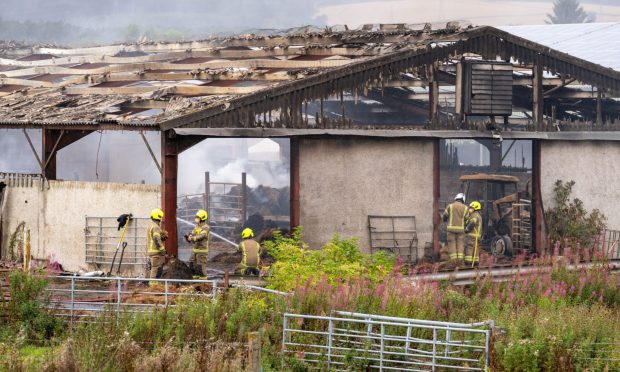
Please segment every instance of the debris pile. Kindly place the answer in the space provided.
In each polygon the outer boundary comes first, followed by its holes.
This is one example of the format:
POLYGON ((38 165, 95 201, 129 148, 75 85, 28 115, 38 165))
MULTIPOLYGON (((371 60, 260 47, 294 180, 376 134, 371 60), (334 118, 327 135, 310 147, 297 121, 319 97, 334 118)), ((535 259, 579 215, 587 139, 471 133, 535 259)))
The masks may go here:
POLYGON ((162 270, 162 274, 159 278, 166 279, 176 279, 189 280, 193 279, 193 273, 189 266, 182 261, 176 258, 170 258, 165 263, 162 270))

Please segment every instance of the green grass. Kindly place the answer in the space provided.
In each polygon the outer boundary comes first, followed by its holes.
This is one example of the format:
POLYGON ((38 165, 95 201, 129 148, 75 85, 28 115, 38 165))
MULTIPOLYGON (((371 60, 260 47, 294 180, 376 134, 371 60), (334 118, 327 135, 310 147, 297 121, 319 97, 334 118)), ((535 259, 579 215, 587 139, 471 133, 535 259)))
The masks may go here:
MULTIPOLYGON (((467 287, 457 287, 448 283, 415 282, 396 267, 388 276, 365 271, 337 281, 333 274, 339 272, 337 261, 347 257, 363 262, 366 258, 357 251, 353 241, 334 240, 332 250, 320 259, 329 267, 319 267, 287 297, 232 289, 212 300, 189 297, 173 308, 156 310, 149 314, 101 318, 94 322, 71 326, 61 326, 44 312, 40 295, 45 279, 37 276, 27 277, 16 273, 10 290, 19 292, 3 309, 6 316, 0 319, 0 370, 47 371, 83 370, 92 371, 181 370, 239 371, 244 369, 247 362, 246 347, 248 332, 261 332, 263 370, 272 371, 287 370, 305 370, 298 362, 281 356, 282 316, 284 312, 327 316, 332 310, 339 310, 441 321, 474 322, 491 319, 497 327, 492 345, 492 371, 620 371, 620 277, 610 272, 603 261, 591 269, 569 272, 564 263, 556 263, 553 270, 517 276, 505 282, 495 283, 482 279, 467 287)), ((295 267, 295 260, 291 259, 286 264, 295 267)), ((541 266, 546 261, 532 262, 541 266)))

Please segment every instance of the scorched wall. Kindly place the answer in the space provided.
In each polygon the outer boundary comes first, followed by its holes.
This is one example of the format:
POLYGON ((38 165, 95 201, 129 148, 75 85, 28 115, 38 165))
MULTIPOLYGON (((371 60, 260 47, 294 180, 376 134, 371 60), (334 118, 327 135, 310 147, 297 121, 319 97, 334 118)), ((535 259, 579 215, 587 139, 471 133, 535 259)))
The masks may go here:
POLYGON ((333 233, 338 233, 343 237, 359 237, 361 250, 369 252, 368 215, 415 215, 419 240, 418 247, 420 256, 425 242, 432 242, 433 184, 433 139, 368 138, 343 138, 299 139, 300 224, 304 229, 304 236, 311 248, 318 249, 331 238, 333 233))
POLYGON ((21 221, 25 221, 27 228, 31 230, 32 256, 37 259, 53 258, 62 264, 66 270, 93 269, 85 264, 85 216, 112 217, 131 211, 136 217, 148 216, 150 210, 160 206, 160 193, 158 185, 127 184, 68 181, 49 181, 49 189, 41 190, 40 183, 36 181, 33 187, 8 187, 7 202, 4 211, 2 245, 4 250, 8 249, 9 236, 21 221))
POLYGON ((544 207, 547 208, 552 206, 553 196, 553 187, 556 180, 575 181, 572 197, 581 199, 588 210, 598 208, 607 216, 609 229, 620 229, 620 210, 618 206, 620 199, 620 161, 620 143, 608 141, 544 141, 541 146, 541 185, 544 207))

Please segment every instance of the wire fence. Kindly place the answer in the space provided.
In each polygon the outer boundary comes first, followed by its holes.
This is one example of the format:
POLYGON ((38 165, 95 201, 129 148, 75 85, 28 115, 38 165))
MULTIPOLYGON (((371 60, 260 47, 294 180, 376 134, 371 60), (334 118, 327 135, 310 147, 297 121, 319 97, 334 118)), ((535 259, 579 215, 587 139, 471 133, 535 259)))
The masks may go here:
POLYGON ((176 305, 179 300, 188 296, 214 298, 217 292, 217 280, 142 279, 144 278, 103 277, 54 276, 49 278, 50 282, 46 290, 48 304, 48 308, 54 315, 67 318, 72 322, 76 320, 95 317, 106 312, 118 313, 133 313, 149 311, 158 308, 176 305))
POLYGON ((489 356, 492 321, 470 324, 440 322, 354 313, 333 312, 331 316, 314 316, 285 313, 283 323, 283 352, 297 357, 309 368, 335 370, 364 370, 377 369, 381 371, 395 370, 406 371, 464 370, 473 371, 485 371, 489 366, 489 356))

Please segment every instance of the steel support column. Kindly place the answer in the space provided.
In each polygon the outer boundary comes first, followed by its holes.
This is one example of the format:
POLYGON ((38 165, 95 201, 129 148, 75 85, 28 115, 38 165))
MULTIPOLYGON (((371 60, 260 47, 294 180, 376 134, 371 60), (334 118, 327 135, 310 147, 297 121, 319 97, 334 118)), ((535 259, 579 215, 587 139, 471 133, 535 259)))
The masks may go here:
POLYGON ((293 137, 290 140, 290 192, 290 223, 291 231, 296 227, 300 225, 300 159, 299 138, 293 137))
POLYGON ((161 131, 161 144, 162 184, 161 188, 162 204, 162 208, 164 212, 163 228, 168 234, 168 238, 165 243, 167 253, 174 256, 178 256, 177 221, 177 186, 178 164, 178 144, 175 138, 170 138, 170 133, 161 131))
POLYGON ((56 156, 60 139, 64 136, 64 131, 46 129, 42 129, 42 159, 43 167, 42 171, 46 179, 51 180, 55 180, 57 177, 57 158, 56 156))
POLYGON ((92 133, 92 130, 69 130, 47 129, 43 128, 42 131, 42 159, 41 159, 44 177, 49 180, 55 180, 57 177, 57 152, 66 147, 92 133))
POLYGON ((440 138, 433 141, 433 205, 432 209, 433 213, 432 217, 433 227, 433 251, 435 260, 440 258, 440 233, 441 221, 439 213, 440 181, 440 138))
POLYGON ((532 142, 532 199, 534 212, 533 221, 533 234, 534 252, 540 254, 544 254, 544 246, 543 227, 544 221, 541 188, 541 141, 536 140, 532 142))

